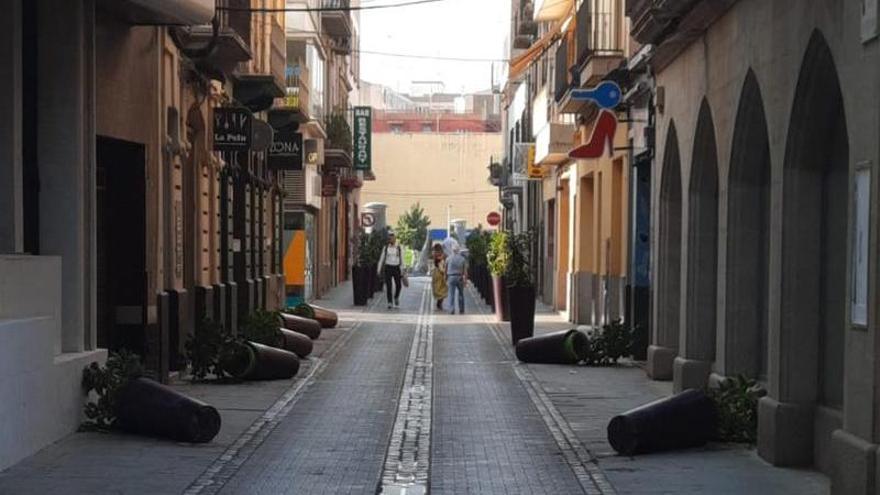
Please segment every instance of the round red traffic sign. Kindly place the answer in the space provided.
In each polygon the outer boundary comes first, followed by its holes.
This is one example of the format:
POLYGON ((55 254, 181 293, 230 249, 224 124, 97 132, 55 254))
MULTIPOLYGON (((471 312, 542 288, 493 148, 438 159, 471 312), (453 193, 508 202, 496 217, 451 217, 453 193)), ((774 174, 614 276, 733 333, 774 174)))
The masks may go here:
POLYGON ((487 216, 487 223, 491 226, 498 226, 501 222, 501 215, 497 212, 492 211, 494 212, 490 212, 487 216))
POLYGON ((363 213, 361 216, 361 222, 364 227, 373 227, 375 224, 375 218, 374 214, 370 213, 363 213))

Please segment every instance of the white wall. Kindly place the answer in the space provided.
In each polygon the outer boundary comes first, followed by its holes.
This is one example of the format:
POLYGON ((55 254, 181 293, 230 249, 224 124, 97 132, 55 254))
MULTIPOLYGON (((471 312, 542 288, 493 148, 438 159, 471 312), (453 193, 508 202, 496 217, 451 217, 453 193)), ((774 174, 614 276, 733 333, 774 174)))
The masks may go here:
POLYGON ((75 353, 61 353, 62 330, 61 311, 61 258, 52 256, 0 256, 0 398, 0 465, 3 469, 76 430, 81 421, 84 397, 80 385, 82 369, 93 361, 103 361, 106 357, 106 351, 95 351, 75 353))

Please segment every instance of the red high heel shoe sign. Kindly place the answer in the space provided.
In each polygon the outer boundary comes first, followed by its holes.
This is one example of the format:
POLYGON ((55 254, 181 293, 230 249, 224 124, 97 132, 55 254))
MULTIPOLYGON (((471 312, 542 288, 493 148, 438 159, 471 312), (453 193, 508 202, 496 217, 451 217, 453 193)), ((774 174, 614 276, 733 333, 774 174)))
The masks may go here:
POLYGON ((613 150, 613 142, 618 122, 614 109, 620 102, 622 95, 620 88, 617 84, 611 81, 605 81, 593 89, 579 90, 572 91, 571 99, 576 100, 593 102, 601 109, 595 124, 589 141, 585 144, 575 148, 569 153, 569 158, 576 159, 591 159, 598 158, 604 155, 607 146, 610 154, 613 150))

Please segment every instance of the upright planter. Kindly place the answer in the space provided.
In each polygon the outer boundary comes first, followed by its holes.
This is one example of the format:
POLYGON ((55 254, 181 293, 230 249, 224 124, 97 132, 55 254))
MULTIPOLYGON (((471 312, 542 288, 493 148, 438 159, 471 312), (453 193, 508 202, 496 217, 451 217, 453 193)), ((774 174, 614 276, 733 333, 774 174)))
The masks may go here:
POLYGON ((532 337, 534 333, 535 300, 536 296, 534 286, 520 287, 507 287, 507 294, 508 300, 512 343, 515 345, 522 339, 532 337))
POLYGON ((115 411, 117 423, 122 430, 130 433, 171 439, 179 442, 200 443, 210 442, 219 432, 221 425, 221 417, 215 408, 201 401, 191 398, 155 381, 145 378, 137 378, 129 381, 119 392, 115 411))
POLYGON ((296 375, 300 367, 300 361, 295 353, 249 341, 237 346, 235 351, 224 358, 223 366, 233 377, 244 380, 264 380, 289 379, 296 375))
POLYGON ((510 321, 510 309, 507 296, 507 288, 503 277, 493 275, 492 278, 494 307, 496 318, 499 321, 503 322, 510 321))
POLYGON ((369 267, 361 265, 356 265, 352 267, 352 281, 354 305, 357 306, 365 306, 367 303, 371 294, 369 291, 370 280, 369 267))

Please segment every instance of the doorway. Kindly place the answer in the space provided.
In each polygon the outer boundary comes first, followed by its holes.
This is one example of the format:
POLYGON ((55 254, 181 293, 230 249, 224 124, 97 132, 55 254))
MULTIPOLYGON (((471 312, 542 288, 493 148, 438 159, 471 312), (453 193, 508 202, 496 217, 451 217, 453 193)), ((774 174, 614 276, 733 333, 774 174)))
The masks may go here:
POLYGON ((97 135, 96 175, 97 299, 97 338, 99 347, 114 350, 125 349, 143 356, 146 349, 145 332, 147 297, 146 262, 145 147, 141 144, 97 135))

